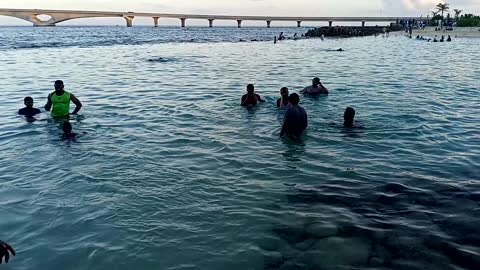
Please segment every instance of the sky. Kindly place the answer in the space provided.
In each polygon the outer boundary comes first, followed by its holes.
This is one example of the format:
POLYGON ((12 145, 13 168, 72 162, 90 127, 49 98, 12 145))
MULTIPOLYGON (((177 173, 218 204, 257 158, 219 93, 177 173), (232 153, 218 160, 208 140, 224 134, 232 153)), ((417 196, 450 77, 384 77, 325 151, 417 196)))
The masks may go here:
MULTIPOLYGON (((417 16, 430 14, 436 4, 444 1, 436 0, 74 0, 0 0, 0 8, 50 9, 94 10, 103 11, 178 13, 233 15, 261 15, 284 16, 417 16)), ((452 10, 456 8, 469 13, 480 14, 480 0, 449 0, 448 2, 452 10)), ((62 24, 118 24, 123 23, 123 18, 96 18, 94 19, 84 19, 68 21, 62 24)), ((29 25, 30 23, 14 18, 0 16, 0 25, 29 25)), ((161 24, 173 24, 171 19, 160 20, 161 24)), ((135 20, 141 24, 148 23, 145 19, 135 20)), ((233 24, 237 22, 229 22, 233 24)))

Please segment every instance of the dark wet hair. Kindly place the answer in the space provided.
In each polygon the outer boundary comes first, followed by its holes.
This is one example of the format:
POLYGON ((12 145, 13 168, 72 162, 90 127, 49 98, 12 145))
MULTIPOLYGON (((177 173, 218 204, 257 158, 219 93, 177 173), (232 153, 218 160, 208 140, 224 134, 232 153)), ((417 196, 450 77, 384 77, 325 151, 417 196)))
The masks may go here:
POLYGON ((30 101, 33 102, 33 98, 29 96, 28 96, 24 98, 24 102, 30 101))
POLYGON ((280 90, 281 94, 283 91, 288 91, 289 90, 288 87, 282 87, 280 90))
POLYGON ((320 82, 320 78, 316 77, 311 81, 316 81, 320 82))
POLYGON ((64 132, 65 133, 71 133, 72 129, 72 127, 71 123, 66 121, 67 122, 63 122, 62 125, 62 129, 64 132))
POLYGON ((354 109, 351 107, 347 107, 345 110, 344 117, 345 119, 350 118, 348 119, 353 119, 355 117, 355 113, 356 113, 354 109))
POLYGON ((299 103, 300 99, 299 95, 295 93, 291 93, 293 94, 290 94, 289 98, 289 102, 293 104, 293 105, 297 105, 299 103))
POLYGON ((56 80, 55 83, 55 85, 60 84, 60 85, 64 85, 63 81, 61 80, 56 80))
POLYGON ((254 90, 254 85, 252 84, 248 84, 247 86, 247 90, 254 90))

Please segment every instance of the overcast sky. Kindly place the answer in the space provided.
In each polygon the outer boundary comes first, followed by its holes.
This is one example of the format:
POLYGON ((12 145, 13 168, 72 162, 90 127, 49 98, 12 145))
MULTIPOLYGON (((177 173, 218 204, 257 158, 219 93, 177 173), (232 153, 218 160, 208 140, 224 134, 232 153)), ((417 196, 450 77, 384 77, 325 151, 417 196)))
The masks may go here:
MULTIPOLYGON (((306 16, 419 16, 428 14, 440 0, 0 0, 0 8, 57 9, 120 11, 175 13, 243 15, 306 16)), ((480 14, 480 0, 449 0, 451 8, 458 8, 470 13, 480 14)), ((87 19, 67 22, 63 24, 110 24, 123 23, 122 18, 110 19, 87 19)), ((0 24, 27 24, 18 19, 0 16, 0 24)), ((173 20, 161 20, 161 24, 168 24, 173 20)), ((139 22, 145 19, 135 20, 139 22)))

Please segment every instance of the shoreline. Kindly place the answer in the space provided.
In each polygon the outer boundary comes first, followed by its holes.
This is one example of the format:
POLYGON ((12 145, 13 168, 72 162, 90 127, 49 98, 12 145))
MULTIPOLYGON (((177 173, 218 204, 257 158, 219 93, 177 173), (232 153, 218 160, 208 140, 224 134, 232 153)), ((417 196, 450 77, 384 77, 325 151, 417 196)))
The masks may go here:
POLYGON ((435 35, 440 36, 446 36, 450 35, 453 39, 454 37, 459 38, 480 38, 480 27, 457 27, 450 31, 447 31, 444 29, 436 32, 434 27, 429 27, 424 30, 420 29, 414 29, 412 35, 413 38, 417 36, 418 35, 426 37, 434 37, 435 35))

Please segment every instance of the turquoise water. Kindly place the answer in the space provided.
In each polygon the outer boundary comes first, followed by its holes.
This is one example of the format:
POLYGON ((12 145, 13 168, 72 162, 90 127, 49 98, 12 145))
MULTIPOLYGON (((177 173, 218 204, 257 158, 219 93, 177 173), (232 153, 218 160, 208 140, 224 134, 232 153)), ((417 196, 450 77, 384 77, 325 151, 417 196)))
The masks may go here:
POLYGON ((265 38, 281 30, 217 28, 188 30, 195 39, 209 34, 213 39, 200 42, 175 42, 173 29, 164 40, 151 28, 58 28, 2 28, 12 45, 2 47, 0 57, 0 76, 2 83, 0 115, 0 238, 12 244, 19 252, 6 269, 293 269, 478 269, 480 261, 480 138, 478 126, 480 118, 478 39, 456 39, 451 43, 425 43, 394 35, 390 38, 372 37, 321 41, 317 39, 281 42, 232 42, 232 37, 265 38), (32 95, 38 107, 43 107, 56 79, 63 79, 67 88, 85 104, 79 115, 72 120, 74 131, 81 134, 75 141, 62 141, 59 127, 46 113, 30 124, 16 114, 25 96, 32 95), (309 114, 309 127, 301 143, 279 139, 282 114, 273 107, 281 86, 288 86, 291 92, 300 90, 318 75, 332 94, 327 97, 302 99, 301 104, 309 114), (257 92, 268 101, 254 109, 240 108, 240 99, 247 83, 255 83, 257 92), (365 129, 353 131, 331 126, 331 122, 341 123, 345 106, 353 106, 365 129), (19 49, 17 45, 29 39, 40 48, 19 49), (148 42, 135 40, 135 30, 152 39, 148 42), (78 44, 67 39, 72 36, 91 41, 78 44), (51 37, 56 35, 61 42, 52 46, 51 37), (118 36, 118 31, 130 31, 128 36, 118 36), (342 47, 345 52, 328 51, 342 47), (148 62, 161 57, 164 61, 148 62))

